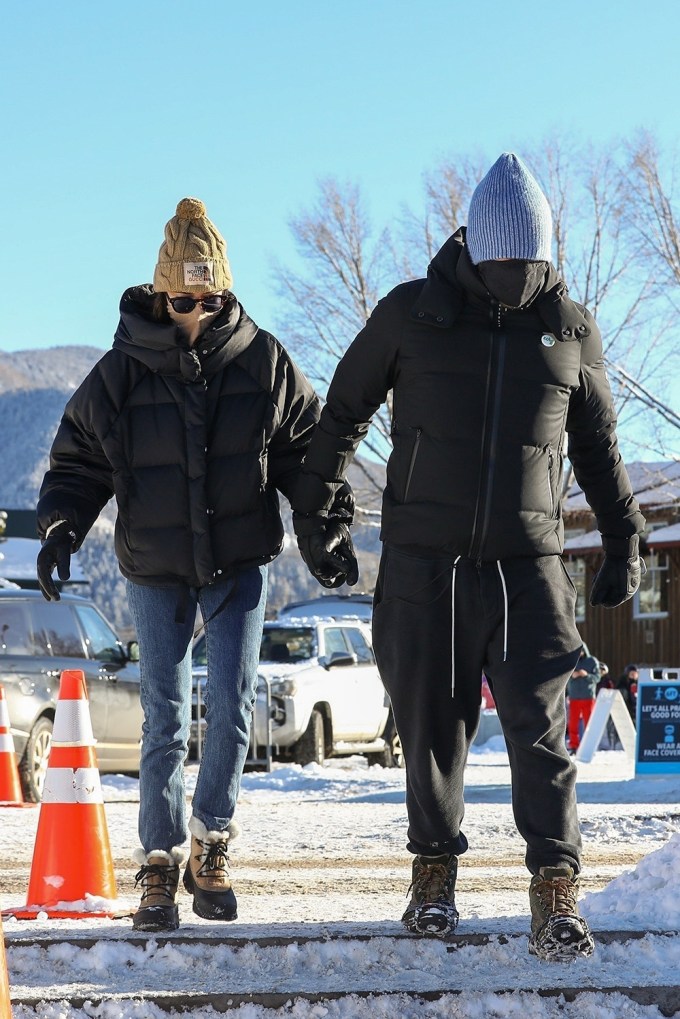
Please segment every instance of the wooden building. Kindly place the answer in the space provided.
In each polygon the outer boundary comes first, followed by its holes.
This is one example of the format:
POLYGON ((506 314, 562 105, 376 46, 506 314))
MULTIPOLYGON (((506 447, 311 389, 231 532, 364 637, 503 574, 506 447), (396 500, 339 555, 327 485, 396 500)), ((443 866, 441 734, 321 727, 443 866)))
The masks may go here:
POLYGON ((603 559, 602 545, 595 519, 579 486, 574 483, 567 492, 562 509, 565 528, 565 562, 577 590, 577 625, 591 652, 607 664, 613 679, 628 665, 680 668, 680 462, 665 462, 635 462, 627 465, 632 486, 647 523, 640 550, 648 568, 638 592, 632 599, 615 609, 590 606, 588 598, 594 577, 603 559))

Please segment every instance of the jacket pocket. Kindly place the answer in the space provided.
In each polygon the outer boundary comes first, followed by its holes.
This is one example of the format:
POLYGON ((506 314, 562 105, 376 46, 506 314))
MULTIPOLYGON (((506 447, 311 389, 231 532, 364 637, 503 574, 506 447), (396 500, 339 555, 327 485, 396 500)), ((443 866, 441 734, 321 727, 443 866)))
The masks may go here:
POLYGON ((558 484, 560 480, 561 473, 560 468, 561 459, 552 446, 546 446, 547 462, 547 477, 549 508, 549 514, 551 519, 559 517, 559 497, 558 484))
POLYGON ((403 502, 407 501, 418 454, 422 433, 422 428, 418 427, 414 429, 415 434, 411 452, 404 491, 403 502))

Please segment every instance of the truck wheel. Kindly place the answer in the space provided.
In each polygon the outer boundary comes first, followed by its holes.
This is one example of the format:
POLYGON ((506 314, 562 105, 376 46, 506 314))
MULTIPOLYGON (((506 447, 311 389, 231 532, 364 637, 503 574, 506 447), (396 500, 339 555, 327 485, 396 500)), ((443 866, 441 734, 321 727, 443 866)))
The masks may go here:
POLYGON ((371 755, 371 760, 385 767, 392 768, 405 768, 405 763, 401 742, 391 709, 382 736, 385 742, 385 750, 377 754, 371 755))
POLYGON ((53 720, 47 716, 41 716, 36 722, 31 732, 18 768, 21 784, 26 802, 41 802, 52 738, 53 726, 53 720))
POLYGON ((293 750, 293 758, 295 762, 304 765, 311 763, 322 765, 325 759, 325 741, 323 716, 318 710, 314 709, 311 714, 308 726, 304 734, 298 741, 293 750))

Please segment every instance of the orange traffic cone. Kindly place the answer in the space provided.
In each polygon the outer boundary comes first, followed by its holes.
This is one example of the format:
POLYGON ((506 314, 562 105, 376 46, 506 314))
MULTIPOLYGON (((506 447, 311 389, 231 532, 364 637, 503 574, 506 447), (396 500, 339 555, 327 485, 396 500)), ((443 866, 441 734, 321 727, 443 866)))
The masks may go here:
POLYGON ((8 975, 5 950, 4 937, 2 930, 2 924, 0 919, 0 1019, 12 1019, 12 1015, 8 975))
POLYGON ((87 696, 84 674, 81 670, 69 670, 62 673, 32 863, 26 906, 18 910, 6 909, 3 913, 21 919, 34 919, 42 912, 53 918, 75 918, 120 915, 115 908, 102 908, 97 899, 114 900, 117 894, 87 696))
POLYGON ((25 806, 17 766, 14 746, 4 689, 0 684, 0 806, 25 806))

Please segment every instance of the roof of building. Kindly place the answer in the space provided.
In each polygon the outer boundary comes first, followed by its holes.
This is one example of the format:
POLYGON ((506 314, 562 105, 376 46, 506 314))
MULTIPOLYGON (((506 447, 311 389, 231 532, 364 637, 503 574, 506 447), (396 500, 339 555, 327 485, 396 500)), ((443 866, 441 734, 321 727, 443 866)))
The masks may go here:
POLYGON ((646 539, 647 543, 650 547, 660 546, 667 547, 680 545, 680 523, 676 523, 671 525, 654 530, 646 539))
POLYGON ((564 551, 568 554, 582 554, 593 551, 601 551, 602 545, 600 532, 596 530, 592 530, 585 533, 566 539, 564 543, 564 551))
MULTIPOLYGON (((643 512, 653 509, 662 509, 675 504, 680 506, 680 461, 661 461, 659 462, 634 462, 626 464, 628 473, 634 493, 643 512)), ((579 485, 575 481, 569 489, 563 503, 563 514, 590 512, 590 508, 579 485)))

